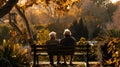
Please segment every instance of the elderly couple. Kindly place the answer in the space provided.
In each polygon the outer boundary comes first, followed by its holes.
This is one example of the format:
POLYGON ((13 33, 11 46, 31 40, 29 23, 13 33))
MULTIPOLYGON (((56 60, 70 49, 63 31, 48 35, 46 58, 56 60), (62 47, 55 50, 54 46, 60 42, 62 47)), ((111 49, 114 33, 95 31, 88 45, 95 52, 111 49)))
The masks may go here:
MULTIPOLYGON (((71 31, 69 29, 65 29, 63 34, 64 36, 64 38, 59 41, 56 39, 56 32, 53 32, 49 33, 50 38, 47 42, 46 40, 46 45, 50 45, 49 46, 54 44, 55 45, 69 46, 73 46, 76 44, 76 41, 74 37, 72 36, 71 35, 71 31)), ((53 55, 48 52, 50 63, 52 66, 53 64, 54 66, 53 55)), ((74 65, 72 63, 73 54, 71 54, 70 57, 70 65, 74 65)), ((60 64, 60 57, 58 54, 57 59, 57 64, 60 64)), ((66 59, 65 55, 62 56, 64 60, 64 63, 63 64, 67 65, 66 60, 66 59)), ((75 47, 73 47, 73 48, 74 48, 75 47)), ((71 47, 71 49, 72 49, 72 48, 71 47)))

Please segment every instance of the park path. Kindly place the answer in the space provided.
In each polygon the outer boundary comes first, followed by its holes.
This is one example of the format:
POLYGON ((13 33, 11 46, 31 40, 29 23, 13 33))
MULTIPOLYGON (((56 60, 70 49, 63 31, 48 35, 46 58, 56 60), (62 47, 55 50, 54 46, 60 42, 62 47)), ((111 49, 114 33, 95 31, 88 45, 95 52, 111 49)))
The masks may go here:
MULTIPOLYGON (((70 66, 68 62, 67 61, 67 66, 66 66, 62 64, 57 65, 55 61, 55 66, 56 67, 82 67, 86 67, 86 66, 85 62, 73 62, 74 65, 72 66, 70 66)), ((50 65, 49 62, 39 62, 39 63, 38 67, 54 67, 54 66, 50 65)), ((90 62, 90 67, 100 67, 99 63, 97 62, 90 62)))

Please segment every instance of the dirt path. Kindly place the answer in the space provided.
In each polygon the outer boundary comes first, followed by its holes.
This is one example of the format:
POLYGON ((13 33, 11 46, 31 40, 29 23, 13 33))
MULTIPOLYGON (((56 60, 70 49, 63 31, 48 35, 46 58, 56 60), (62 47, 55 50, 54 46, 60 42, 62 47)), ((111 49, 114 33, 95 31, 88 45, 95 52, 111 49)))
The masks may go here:
MULTIPOLYGON (((74 62, 73 66, 72 66, 67 63, 67 65, 59 64, 60 65, 55 64, 55 66, 50 65, 49 62, 42 62, 37 66, 40 67, 86 67, 86 66, 85 62, 74 62)), ((92 62, 92 64, 91 62, 89 66, 92 67, 101 67, 99 66, 101 65, 96 62, 92 62)))

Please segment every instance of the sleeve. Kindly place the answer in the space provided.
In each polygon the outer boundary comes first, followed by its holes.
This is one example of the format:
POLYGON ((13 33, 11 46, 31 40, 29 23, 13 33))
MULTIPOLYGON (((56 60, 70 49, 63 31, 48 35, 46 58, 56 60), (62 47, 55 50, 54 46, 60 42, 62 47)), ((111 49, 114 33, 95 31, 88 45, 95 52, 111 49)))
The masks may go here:
POLYGON ((76 40, 73 36, 72 38, 74 43, 75 46, 76 44, 76 40))

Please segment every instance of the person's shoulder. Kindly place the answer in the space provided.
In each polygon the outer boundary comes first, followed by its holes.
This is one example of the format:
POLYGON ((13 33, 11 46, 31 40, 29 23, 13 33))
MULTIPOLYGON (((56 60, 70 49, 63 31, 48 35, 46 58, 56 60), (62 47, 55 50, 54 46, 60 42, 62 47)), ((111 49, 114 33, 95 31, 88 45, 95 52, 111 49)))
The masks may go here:
POLYGON ((72 39, 75 40, 76 40, 75 37, 71 36, 72 39))
POLYGON ((49 40, 46 42, 60 42, 57 40, 49 40))
POLYGON ((46 43, 50 42, 50 40, 47 40, 46 43))
POLYGON ((59 40, 55 40, 55 42, 59 42, 59 40))
POLYGON ((76 38, 72 36, 73 40, 74 39, 76 38))
POLYGON ((63 38, 59 41, 62 41, 66 39, 67 38, 63 38))

